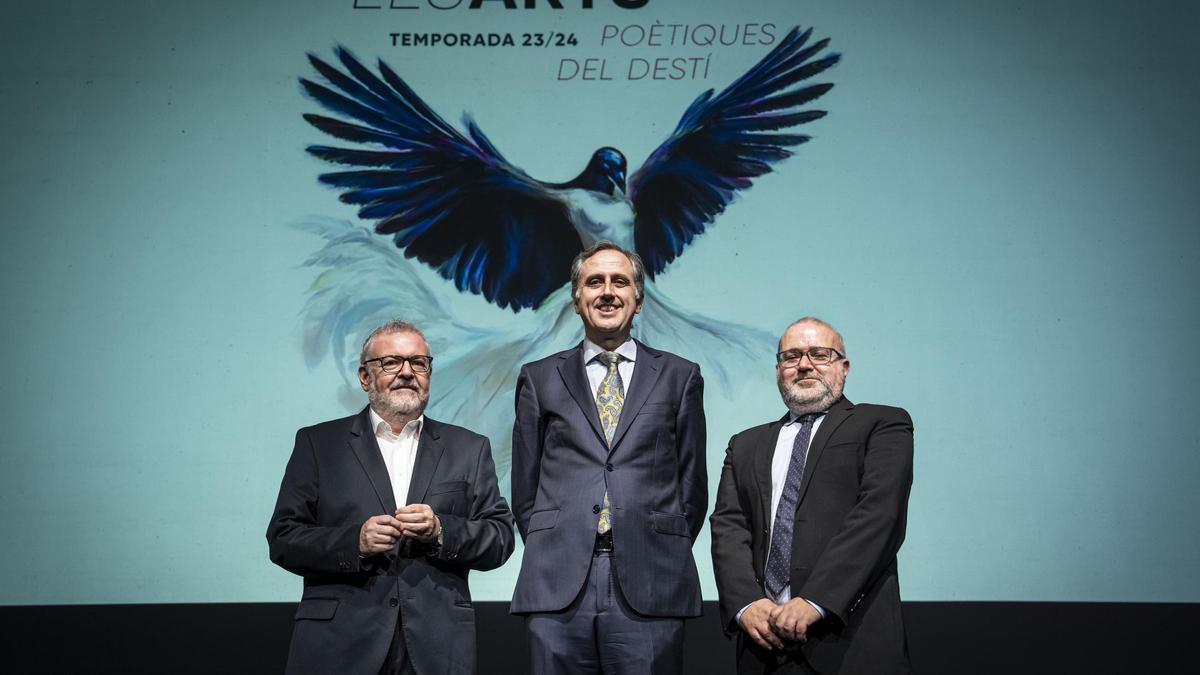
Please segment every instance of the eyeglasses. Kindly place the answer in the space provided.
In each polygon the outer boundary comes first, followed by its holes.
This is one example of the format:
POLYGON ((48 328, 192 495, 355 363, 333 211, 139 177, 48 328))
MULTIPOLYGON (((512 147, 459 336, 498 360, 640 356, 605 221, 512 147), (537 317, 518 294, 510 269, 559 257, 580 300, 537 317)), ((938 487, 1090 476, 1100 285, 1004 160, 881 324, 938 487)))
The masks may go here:
POLYGON ((400 356, 390 355, 373 359, 368 359, 362 362, 363 367, 372 362, 378 362, 382 371, 391 374, 397 373, 402 370, 406 361, 410 366, 413 372, 417 374, 428 374, 431 370, 433 357, 428 355, 400 356))
POLYGON ((834 361, 846 358, 838 350, 827 347, 815 347, 806 351, 792 350, 776 353, 777 365, 784 368, 797 367, 806 355, 813 365, 826 365, 834 361))

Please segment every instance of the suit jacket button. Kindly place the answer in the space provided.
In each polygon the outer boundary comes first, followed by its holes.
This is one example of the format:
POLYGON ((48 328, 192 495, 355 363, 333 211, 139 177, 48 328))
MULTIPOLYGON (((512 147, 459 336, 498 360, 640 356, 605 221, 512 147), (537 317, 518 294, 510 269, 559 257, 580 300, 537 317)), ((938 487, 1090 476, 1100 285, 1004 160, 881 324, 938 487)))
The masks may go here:
POLYGON ((606 463, 605 467, 607 471, 611 472, 615 469, 613 469, 613 465, 610 463, 606 463))
POLYGON ((394 608, 398 605, 398 601, 397 598, 392 597, 389 601, 389 605, 394 608))
POLYGON ((594 514, 599 514, 601 511, 601 507, 598 505, 593 505, 593 506, 592 510, 594 514))

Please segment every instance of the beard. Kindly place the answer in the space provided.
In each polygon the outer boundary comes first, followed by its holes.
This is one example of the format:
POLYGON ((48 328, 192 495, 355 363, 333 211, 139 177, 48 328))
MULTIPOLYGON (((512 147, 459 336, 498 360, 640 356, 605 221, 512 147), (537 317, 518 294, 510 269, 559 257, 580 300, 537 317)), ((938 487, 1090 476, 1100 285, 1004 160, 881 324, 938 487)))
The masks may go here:
POLYGON ((405 387, 404 382, 396 381, 391 388, 381 391, 375 387, 371 387, 368 392, 368 397, 372 408, 383 418, 405 417, 415 415, 419 416, 425 407, 428 399, 428 391, 405 387))
POLYGON ((802 415, 825 411, 842 396, 842 387, 840 383, 832 383, 821 377, 813 378, 811 386, 803 386, 799 381, 785 381, 781 374, 777 379, 780 394, 787 408, 795 415, 802 415))

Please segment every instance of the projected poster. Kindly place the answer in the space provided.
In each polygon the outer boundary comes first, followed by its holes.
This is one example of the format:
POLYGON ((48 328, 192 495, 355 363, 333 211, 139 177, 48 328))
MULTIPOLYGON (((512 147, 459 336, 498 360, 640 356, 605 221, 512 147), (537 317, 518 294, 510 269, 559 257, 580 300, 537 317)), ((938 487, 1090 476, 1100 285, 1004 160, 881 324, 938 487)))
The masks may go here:
MULTIPOLYGON (((647 266, 645 298, 634 336, 648 344, 694 358, 709 377, 712 405, 733 406, 730 394, 772 352, 777 337, 753 324, 725 320, 721 308, 678 301, 659 288, 675 261, 762 177, 797 154, 810 138, 805 126, 827 115, 815 105, 833 86, 827 73, 841 58, 813 28, 787 24, 787 14, 768 20, 666 23, 657 15, 626 12, 598 21, 576 13, 544 27, 458 31, 459 16, 435 16, 430 28, 387 33, 385 41, 365 40, 383 54, 371 62, 343 43, 324 54, 310 53, 301 88, 316 110, 303 116, 319 133, 306 152, 333 166, 317 180, 357 210, 358 219, 314 218, 298 226, 319 235, 325 243, 305 264, 320 272, 305 306, 306 358, 315 363, 328 356, 343 367, 346 401, 361 406, 362 391, 354 374, 362 337, 393 316, 420 325, 439 361, 429 410, 491 437, 503 493, 508 494, 514 390, 520 365, 578 343, 584 336, 570 297, 569 266, 576 253, 603 239, 638 252, 647 266), (431 107, 419 92, 421 49, 480 53, 517 51, 523 77, 502 89, 525 89, 507 105, 531 120, 494 139, 469 111, 487 97, 508 92, 469 91, 459 123, 431 107), (573 124, 548 127, 533 121, 566 85, 574 88, 602 118, 586 130, 573 124), (675 101, 674 119, 661 114, 673 104, 669 97, 629 120, 623 101, 631 86, 694 82, 695 98, 675 101), (646 157, 634 163, 615 145, 653 136, 657 127, 662 138, 646 157), (569 148, 599 135, 612 143, 572 158, 569 148), (456 308, 455 293, 480 296, 490 307, 456 308), (522 160, 550 166, 550 180, 537 179, 521 167, 522 160), (730 76, 710 83, 714 58, 730 76), (428 281, 417 270, 433 269, 441 279, 428 281)), ((461 9, 499 11, 478 3, 458 3, 461 9)), ((647 2, 621 2, 618 8, 641 11, 647 2)), ((439 92, 439 83, 431 77, 426 87, 439 92)))
MULTIPOLYGON (((641 253, 651 273, 634 336, 700 363, 705 378, 710 490, 714 490, 729 435, 784 414, 774 382, 774 343, 790 319, 817 314, 843 331, 853 366, 845 390, 850 400, 902 405, 915 417, 918 461, 900 575, 906 600, 1198 600, 1200 588, 1183 574, 1200 563, 1197 543, 1181 535, 1200 503, 1182 479, 1200 469, 1196 440, 1178 420, 1199 403, 1190 348, 1200 336, 1190 262, 1198 252, 1196 58, 1179 35, 1187 19, 1108 3, 1051 3, 1033 10, 990 3, 842 3, 799 0, 327 0, 241 4, 158 3, 74 8, 66 19, 32 6, 13 19, 26 28, 5 45, 5 99, 23 102, 5 122, 4 303, 16 329, 5 335, 7 429, 0 476, 3 538, 19 551, 56 551, 67 527, 87 563, 66 576, 25 555, 1 560, 3 604, 288 601, 299 597, 299 580, 269 563, 263 535, 296 428, 356 412, 367 402, 353 375, 363 334, 394 316, 422 326, 436 358, 428 415, 488 434, 506 495, 513 387, 519 365, 574 345, 582 336, 566 285, 569 259, 594 239, 612 239, 641 253), (1156 355, 1116 387, 1103 364, 1128 346, 1156 355), (1130 24, 1156 37, 1115 53, 1130 24), (1136 327, 1137 337, 1115 340, 1113 322, 1136 327), (1111 423, 1136 401, 1137 422, 1111 423)), ((477 600, 509 599, 521 549, 505 567, 471 577, 477 600)), ((715 599, 706 528, 695 547, 706 600, 715 599)))
MULTIPOLYGON (((838 54, 821 54, 827 42, 793 28, 740 78, 717 94, 709 88, 688 106, 676 128, 635 171, 618 148, 602 147, 579 164, 583 171, 567 182, 537 181, 507 159, 469 115, 463 117, 464 133, 444 122, 385 61, 374 74, 343 46, 334 49, 340 68, 312 55, 309 60, 328 84, 301 79, 305 92, 338 117, 310 113, 304 117, 316 128, 345 143, 340 146, 311 145, 306 149, 317 158, 350 168, 322 174, 319 181, 340 190, 340 201, 359 206, 358 217, 374 223, 373 234, 348 221, 315 226, 327 243, 308 264, 323 270, 306 310, 309 356, 319 359, 326 351, 347 360, 347 373, 357 366, 355 349, 365 334, 394 315, 416 322, 439 349, 439 380, 447 378, 434 405, 460 422, 497 421, 488 435, 502 440, 508 427, 517 366, 542 354, 548 345, 576 344, 583 335, 568 292, 571 258, 597 241, 611 241, 640 254, 648 277, 638 336, 646 342, 695 353, 724 390, 732 384, 736 372, 770 349, 772 336, 679 305, 658 289, 656 280, 724 211, 726 206, 810 138, 790 130, 824 116, 824 111, 803 108, 829 90, 832 84, 806 82, 836 63, 838 54), (430 266, 459 292, 480 295, 491 304, 516 314, 505 329, 479 329, 470 313, 453 311, 438 296, 446 284, 426 284, 413 273, 411 258, 430 266)), ((493 34, 472 44, 512 44, 512 36, 493 34)), ((497 447, 502 473, 507 466, 507 446, 497 447)), ((602 34, 630 32, 609 24, 602 34)), ((357 380, 346 382, 357 399, 357 380)), ((636 56, 630 64, 651 63, 636 56)))

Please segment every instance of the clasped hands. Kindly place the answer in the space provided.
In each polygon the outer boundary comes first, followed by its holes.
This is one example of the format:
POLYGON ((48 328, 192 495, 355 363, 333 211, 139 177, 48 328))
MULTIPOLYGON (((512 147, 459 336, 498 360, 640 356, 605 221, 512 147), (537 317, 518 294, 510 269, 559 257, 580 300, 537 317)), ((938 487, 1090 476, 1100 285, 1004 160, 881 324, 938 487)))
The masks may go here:
POLYGON ((410 504, 396 509, 394 516, 384 515, 374 516, 366 520, 360 529, 359 550, 362 555, 367 556, 385 552, 393 548, 401 537, 408 537, 423 543, 430 543, 436 540, 442 529, 441 521, 427 504, 410 504))
POLYGON ((784 649, 785 641, 798 642, 806 642, 808 628, 821 619, 820 613, 808 602, 802 598, 793 598, 781 606, 766 598, 750 603, 743 612, 739 620, 743 629, 757 645, 767 650, 784 649))

